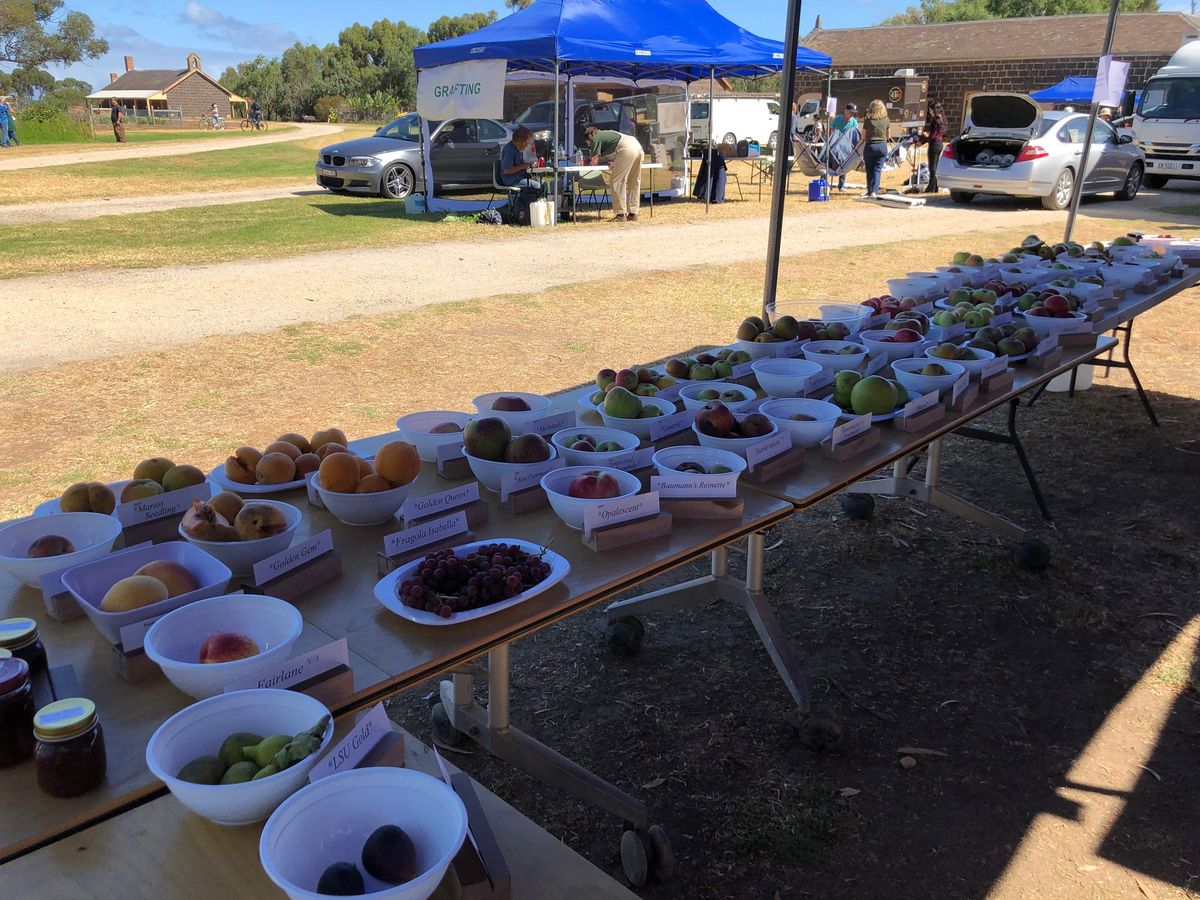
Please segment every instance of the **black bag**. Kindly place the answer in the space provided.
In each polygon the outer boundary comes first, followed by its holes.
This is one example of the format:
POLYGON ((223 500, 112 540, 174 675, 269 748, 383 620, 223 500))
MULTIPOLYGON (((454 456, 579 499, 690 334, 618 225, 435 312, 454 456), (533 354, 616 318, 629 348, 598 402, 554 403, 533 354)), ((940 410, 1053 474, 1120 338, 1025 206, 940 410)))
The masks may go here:
POLYGON ((749 145, 747 139, 742 139, 737 142, 736 149, 736 154, 738 158, 745 158, 749 156, 749 145))
POLYGON ((519 226, 529 226, 531 222, 531 213, 530 208, 532 204, 541 198, 541 190, 530 187, 522 187, 517 193, 512 202, 515 210, 515 224, 519 226))

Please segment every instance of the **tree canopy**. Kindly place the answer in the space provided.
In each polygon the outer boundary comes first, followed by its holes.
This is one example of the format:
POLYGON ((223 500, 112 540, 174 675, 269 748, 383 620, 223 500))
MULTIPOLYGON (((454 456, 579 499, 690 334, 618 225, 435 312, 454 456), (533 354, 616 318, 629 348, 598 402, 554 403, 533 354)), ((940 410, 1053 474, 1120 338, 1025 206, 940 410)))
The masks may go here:
MULTIPOLYGON (((903 12, 884 19, 880 24, 887 25, 919 24, 1000 18, 1049 16, 1094 13, 1107 13, 1109 4, 1106 0, 920 0, 919 5, 909 7, 903 12)), ((1158 0, 1120 0, 1121 12, 1153 12, 1159 9, 1158 0)))
POLYGON ((449 16, 442 16, 431 24, 428 30, 428 38, 431 43, 446 40, 476 31, 493 23, 498 19, 494 9, 485 13, 481 12, 471 13, 453 17, 449 16))
POLYGON ((68 64, 101 56, 109 50, 108 42, 95 36, 95 27, 90 17, 80 12, 62 12, 63 0, 0 0, 0 63, 28 70, 39 69, 49 63, 68 64))

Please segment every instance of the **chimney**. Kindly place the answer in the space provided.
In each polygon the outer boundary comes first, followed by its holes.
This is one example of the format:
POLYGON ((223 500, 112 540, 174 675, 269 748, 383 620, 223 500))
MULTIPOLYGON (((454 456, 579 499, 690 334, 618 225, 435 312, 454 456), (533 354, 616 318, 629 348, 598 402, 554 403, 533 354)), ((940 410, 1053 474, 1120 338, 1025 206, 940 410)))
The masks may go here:
POLYGON ((820 31, 822 27, 821 16, 817 15, 814 27, 814 31, 820 31))
POLYGON ((115 82, 118 78, 118 77, 117 73, 111 73, 110 71, 110 83, 111 83, 115 82))
POLYGON ((125 71, 128 72, 133 71, 134 67, 134 60, 133 56, 127 55, 124 57, 125 71))

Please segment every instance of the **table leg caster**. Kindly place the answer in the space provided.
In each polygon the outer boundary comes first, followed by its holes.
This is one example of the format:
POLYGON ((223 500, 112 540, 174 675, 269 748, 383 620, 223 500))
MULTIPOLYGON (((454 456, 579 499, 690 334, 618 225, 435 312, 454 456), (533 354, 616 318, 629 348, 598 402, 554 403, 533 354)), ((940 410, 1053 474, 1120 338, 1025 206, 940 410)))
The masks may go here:
POLYGON ((1042 572, 1048 567, 1051 557, 1050 548, 1043 542, 1036 540, 1030 540, 1017 543, 1011 549, 1012 555, 1017 568, 1032 572, 1042 572))
POLYGON ((620 844, 620 855, 624 873, 631 886, 642 887, 651 873, 659 882, 664 882, 672 878, 675 870, 675 858, 668 835, 661 826, 654 825, 644 832, 631 829, 623 832, 620 844))
POLYGON ((437 741, 446 746, 455 747, 466 741, 467 736, 453 727, 443 704, 439 701, 433 704, 430 711, 432 730, 434 736, 437 741))
POLYGON ((605 642, 609 649, 618 656, 627 657, 633 657, 639 653, 645 634, 644 625, 638 617, 630 616, 615 620, 607 625, 605 633, 605 642))
POLYGON ((810 751, 820 753, 831 751, 840 745, 843 735, 843 728, 834 710, 823 703, 813 702, 806 716, 796 711, 795 717, 789 717, 797 732, 801 746, 810 751))
POLYGON ((873 518, 875 506, 875 501, 873 497, 867 494, 857 494, 851 493, 841 495, 840 502, 843 511, 849 519, 859 521, 866 521, 873 518))
POLYGON ((655 825, 649 828, 648 835, 651 852, 651 871, 659 882, 668 881, 674 876, 676 861, 670 840, 665 830, 661 826, 655 825))

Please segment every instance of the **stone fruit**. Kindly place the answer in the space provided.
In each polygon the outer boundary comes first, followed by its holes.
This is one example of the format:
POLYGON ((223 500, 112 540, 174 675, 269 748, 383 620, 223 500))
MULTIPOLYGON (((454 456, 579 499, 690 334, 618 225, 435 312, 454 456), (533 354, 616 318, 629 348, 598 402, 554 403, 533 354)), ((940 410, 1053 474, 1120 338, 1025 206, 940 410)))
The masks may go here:
POLYGON ((479 459, 502 461, 508 444, 512 437, 510 428, 504 420, 497 417, 486 417, 470 421, 464 429, 464 445, 466 453, 479 459))
POLYGON ((240 540, 257 540, 273 536, 287 530, 287 521, 282 511, 276 507, 263 503, 250 502, 244 505, 237 515, 233 525, 240 540))
POLYGON ((318 477, 321 485, 324 489, 338 493, 354 493, 361 478, 357 458, 348 453, 342 451, 328 455, 320 464, 318 477))
POLYGON ((191 465, 178 465, 173 467, 164 474, 161 483, 165 491, 173 491, 201 484, 205 481, 206 475, 198 468, 191 465))
POLYGON ((331 864, 322 872, 316 887, 316 893, 325 895, 344 896, 361 895, 365 893, 365 885, 361 874, 352 862, 340 861, 331 864))
POLYGON ((294 461, 296 477, 301 478, 319 469, 321 459, 315 453, 303 453, 294 461))
POLYGON ((262 768, 255 775, 252 780, 259 780, 278 773, 282 770, 273 762, 262 768))
POLYGON ((734 416, 726 406, 719 401, 710 401, 698 414, 695 421, 696 427, 699 432, 708 436, 721 437, 728 437, 734 435, 738 429, 738 424, 734 416))
POLYGON ((139 479, 128 482, 122 490, 119 501, 123 504, 145 499, 164 493, 163 486, 157 482, 149 479, 139 479))
POLYGON ((133 575, 121 579, 111 586, 100 603, 99 609, 106 612, 124 612, 134 610, 167 599, 169 594, 165 584, 156 578, 142 575, 133 575))
POLYGON ((634 419, 639 417, 642 409, 641 399, 624 387, 617 386, 610 389, 605 397, 604 410, 606 414, 615 418, 634 419))
POLYGON ((393 485, 386 479, 380 475, 373 473, 362 478, 359 482, 356 488, 356 493, 373 493, 386 491, 392 489, 393 485))
POLYGON ((269 485, 284 484, 296 480, 295 464, 292 458, 283 453, 271 452, 263 455, 256 466, 255 475, 257 484, 269 485))
POLYGON ((412 880, 417 874, 415 849, 412 841, 405 831, 396 825, 384 825, 374 830, 363 846, 361 859, 364 870, 373 877, 388 884, 399 884, 412 880))
POLYGON ((265 767, 272 764, 277 753, 292 742, 292 735, 278 734, 267 737, 254 746, 244 747, 243 752, 247 760, 253 761, 261 767, 265 767))
POLYGON ((205 755, 194 759, 185 764, 179 771, 176 777, 182 781, 197 784, 212 785, 219 784, 226 770, 225 764, 217 756, 205 755))
POLYGON ((552 455, 552 448, 542 436, 534 433, 519 435, 512 439, 505 450, 504 461, 509 463, 522 464, 529 464, 542 462, 550 459, 552 455))
POLYGON ((736 332, 736 339, 746 341, 755 341, 762 329, 756 326, 751 320, 747 319, 740 324, 736 332))
POLYGON ((956 345, 949 343, 942 343, 930 350, 929 355, 936 358, 952 360, 957 358, 958 349, 956 345))
POLYGON ((414 481, 419 473, 421 463, 419 454, 415 446, 405 441, 389 441, 377 449, 374 463, 376 472, 395 486, 407 485, 414 481))
POLYGON ((303 436, 297 433, 286 433, 279 436, 275 442, 285 442, 290 444, 296 448, 300 454, 310 453, 313 449, 309 440, 303 436))
POLYGON ((132 477, 137 480, 152 480, 161 483, 164 475, 176 465, 170 459, 158 457, 144 460, 135 467, 132 477))
POLYGON ((766 436, 774 430, 774 426, 765 415, 756 412, 748 415, 738 424, 738 429, 743 437, 749 438, 766 436))
POLYGON ((235 763, 228 768, 219 783, 223 785, 232 784, 239 784, 251 781, 258 772, 259 768, 255 763, 243 760, 235 763))
POLYGON ((692 367, 689 373, 689 379, 696 381, 707 381, 716 379, 716 373, 712 365, 699 363, 692 367))
POLYGON ((282 453, 294 461, 301 455, 301 451, 292 443, 285 441, 275 441, 268 445, 264 449, 264 454, 277 453, 282 453))
POLYGON ((936 363, 929 363, 922 368, 919 374, 926 376, 943 376, 948 374, 946 369, 942 366, 936 363))
POLYGON ((341 429, 334 428, 324 430, 315 432, 310 441, 310 450, 314 452, 318 451, 324 444, 333 443, 346 447, 348 443, 347 437, 341 429))
POLYGON ((239 540, 236 531, 231 527, 230 520, 221 515, 210 503, 195 499, 191 508, 184 514, 180 526, 186 535, 196 540, 225 542, 239 540))
POLYGON ((376 474, 373 464, 369 461, 360 457, 354 456, 355 461, 358 468, 358 476, 360 480, 365 478, 370 475, 376 474))
POLYGON ((520 397, 510 396, 502 396, 497 398, 492 402, 491 409, 498 411, 517 412, 530 411, 529 403, 524 399, 520 397))
POLYGON ((464 430, 462 426, 455 422, 442 422, 430 429, 429 434, 441 434, 460 433, 464 430))
POLYGON ((254 448, 248 447, 240 447, 225 461, 225 475, 231 481, 241 484, 256 484, 255 470, 259 461, 262 457, 262 453, 254 448))
POLYGON ((585 499, 610 499, 620 494, 620 485, 616 478, 606 472, 592 471, 579 476, 573 479, 568 486, 567 494, 571 497, 585 499))
POLYGON ((199 652, 199 662, 203 664, 212 664, 230 662, 251 657, 261 652, 256 642, 245 634, 234 632, 216 632, 208 637, 201 646, 199 652))
MULTIPOLYGON (((247 732, 238 732, 229 736, 223 741, 217 755, 225 765, 232 766, 247 759, 244 753, 244 748, 251 747, 259 743, 263 740, 262 736, 247 732)), ((259 768, 255 765, 255 771, 259 768)))
POLYGON ((33 541, 29 546, 26 553, 27 558, 46 558, 75 552, 74 544, 68 538, 58 535, 45 535, 33 541))
POLYGON ((312 452, 317 456, 319 460, 323 461, 328 456, 334 453, 349 453, 348 448, 344 445, 332 442, 323 445, 318 449, 312 452))
POLYGON ((116 504, 116 497, 107 485, 97 482, 75 483, 67 488, 61 496, 59 503, 62 512, 94 512, 107 515, 112 513, 116 504))
POLYGON ((595 380, 595 384, 599 390, 605 390, 610 384, 614 383, 616 376, 616 372, 611 369, 603 369, 598 372, 595 380))
POLYGON ((137 576, 147 576, 155 578, 162 582, 167 589, 169 597, 176 597, 190 592, 199 589, 199 583, 193 574, 184 566, 176 562, 168 560, 155 560, 141 566, 133 574, 137 576))
POLYGON ((730 389, 722 392, 719 397, 705 398, 703 399, 719 399, 726 403, 737 403, 744 402, 747 398, 739 391, 730 389))
POLYGON ((896 408, 898 398, 895 386, 887 379, 880 376, 872 375, 858 381, 851 390, 850 399, 850 406, 856 414, 861 415, 866 413, 879 414, 889 413, 896 408))

